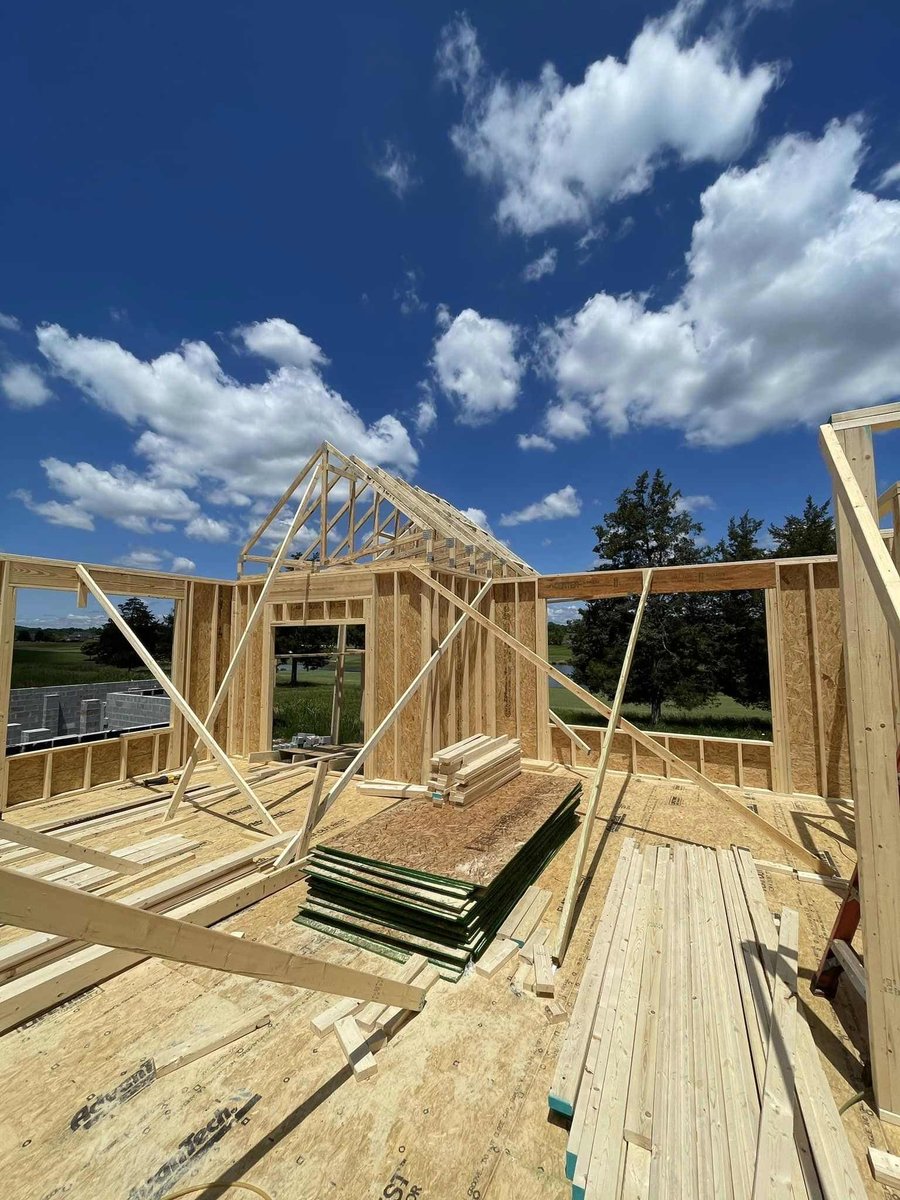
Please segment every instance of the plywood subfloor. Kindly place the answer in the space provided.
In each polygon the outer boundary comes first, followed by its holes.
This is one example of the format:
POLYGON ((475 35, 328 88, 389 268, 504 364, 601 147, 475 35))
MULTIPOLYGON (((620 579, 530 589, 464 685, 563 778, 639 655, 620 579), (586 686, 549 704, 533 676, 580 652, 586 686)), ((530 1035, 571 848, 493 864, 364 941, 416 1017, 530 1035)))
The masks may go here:
MULTIPOLYGON (((13 1195, 43 1200, 65 1196, 149 1200, 191 1183, 251 1181, 279 1200, 334 1197, 505 1198, 509 1200, 567 1200, 571 1190, 562 1170, 567 1131, 547 1114, 547 1091, 565 1026, 547 1024, 540 1003, 520 986, 524 973, 514 958, 490 981, 472 973, 457 984, 435 984, 425 1009, 377 1054, 377 1074, 361 1084, 353 1079, 334 1038, 316 1039, 308 1020, 330 1003, 321 995, 161 962, 146 962, 0 1041, 0 1165, 13 1195), (263 1003, 271 1008, 272 1025, 117 1102, 93 1127, 71 1129, 72 1118, 86 1104, 120 1084, 148 1058, 197 1031, 229 1020, 263 1003)), ((643 845, 687 840, 712 845, 745 844, 761 859, 788 859, 731 812, 716 810, 687 783, 608 779, 594 836, 591 875, 565 962, 556 977, 558 999, 570 1010, 622 840, 629 833, 643 845)), ((340 963, 396 975, 400 966, 293 923, 303 885, 276 894, 221 927, 340 963)), ((852 994, 842 984, 836 1006, 800 992, 839 1105, 859 1090, 865 1021, 852 994)), ((831 853, 844 875, 852 870, 852 810, 847 806, 754 797, 763 815, 831 853)), ((793 904, 801 913, 801 974, 807 979, 839 902, 831 890, 771 874, 764 882, 772 905, 793 904)), ((864 1100, 843 1117, 872 1198, 891 1194, 871 1180, 863 1162, 867 1144, 900 1152, 899 1132, 880 1125, 864 1100)), ((546 921, 554 921, 562 901, 574 851, 574 836, 542 873, 539 883, 554 893, 546 921)), ((371 803, 349 789, 328 818, 348 829, 368 817, 371 803)), ((202 1193, 204 1200, 245 1194, 215 1189, 202 1193)))

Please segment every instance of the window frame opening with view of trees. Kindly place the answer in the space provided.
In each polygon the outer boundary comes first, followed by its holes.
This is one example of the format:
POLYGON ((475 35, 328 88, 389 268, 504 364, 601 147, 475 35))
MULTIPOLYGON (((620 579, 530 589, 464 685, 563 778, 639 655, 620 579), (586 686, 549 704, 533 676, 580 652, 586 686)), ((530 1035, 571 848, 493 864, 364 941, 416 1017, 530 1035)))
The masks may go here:
MULTIPOLYGON (((89 607, 71 618, 79 624, 48 626, 17 612, 13 650, 6 753, 18 753, 48 745, 111 738, 134 730, 169 726, 171 715, 169 700, 115 624, 89 603, 89 607)), ((118 599, 118 610, 164 672, 170 674, 176 609, 173 601, 132 596, 118 599)), ((37 588, 30 597, 32 608, 40 595, 37 588)))
MULTIPOLYGON (((768 739, 772 735, 764 591, 758 590, 662 593, 648 596, 626 691, 623 716, 648 731, 748 739, 768 739)), ((644 471, 618 496, 616 505, 594 529, 597 572, 833 554, 835 550, 834 526, 828 502, 817 504, 808 496, 803 511, 768 527, 768 538, 760 540, 764 522, 747 512, 729 519, 725 536, 712 546, 677 488, 659 471, 644 471)), ((584 601, 565 624, 555 619, 554 605, 548 605, 549 658, 589 691, 609 700, 615 691, 638 604, 638 595, 584 601)), ((573 698, 563 689, 550 686, 550 707, 568 724, 605 724, 603 718, 587 709, 573 707, 573 698)))
MULTIPOLYGON (((304 624, 272 624, 275 667, 273 673, 272 744, 287 743, 296 735, 330 737, 338 668, 340 623, 311 623, 304 624)), ((346 638, 337 745, 357 745, 364 739, 365 647, 365 622, 345 622, 346 638)))

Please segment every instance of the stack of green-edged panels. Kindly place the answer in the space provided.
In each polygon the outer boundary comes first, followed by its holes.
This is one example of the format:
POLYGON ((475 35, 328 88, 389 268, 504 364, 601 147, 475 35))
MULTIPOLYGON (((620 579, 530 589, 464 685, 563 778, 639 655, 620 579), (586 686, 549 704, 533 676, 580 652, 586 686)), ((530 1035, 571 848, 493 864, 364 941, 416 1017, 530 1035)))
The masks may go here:
POLYGON ((325 844, 314 846, 304 863, 309 877, 307 900, 296 919, 300 923, 401 960, 411 953, 425 954, 446 978, 458 978, 469 962, 482 954, 511 910, 578 823, 575 814, 581 786, 570 777, 524 772, 469 808, 433 804, 429 798, 409 799, 382 811, 325 844))

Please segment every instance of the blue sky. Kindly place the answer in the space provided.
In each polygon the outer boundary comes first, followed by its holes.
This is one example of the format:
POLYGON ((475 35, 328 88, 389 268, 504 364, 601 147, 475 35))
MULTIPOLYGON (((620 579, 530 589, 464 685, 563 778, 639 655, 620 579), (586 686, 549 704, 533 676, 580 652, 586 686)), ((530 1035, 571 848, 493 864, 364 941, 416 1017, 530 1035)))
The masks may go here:
MULTIPOLYGON (((0 195, 0 411, 5 511, 0 547, 11 552, 230 575, 245 535, 323 437, 469 508, 542 572, 590 567, 593 525, 640 470, 661 467, 691 501, 712 542, 745 507, 768 522, 830 493, 814 427, 836 409, 888 401, 900 393, 900 13, 896 4, 846 0, 666 5, 497 2, 464 11, 438 4, 303 6, 284 4, 21 6, 7 14, 0 56, 5 178, 0 195)), ((68 598, 26 597, 22 617, 69 613, 68 598)), ((889 440, 879 447, 880 484, 889 484, 900 468, 889 440)))

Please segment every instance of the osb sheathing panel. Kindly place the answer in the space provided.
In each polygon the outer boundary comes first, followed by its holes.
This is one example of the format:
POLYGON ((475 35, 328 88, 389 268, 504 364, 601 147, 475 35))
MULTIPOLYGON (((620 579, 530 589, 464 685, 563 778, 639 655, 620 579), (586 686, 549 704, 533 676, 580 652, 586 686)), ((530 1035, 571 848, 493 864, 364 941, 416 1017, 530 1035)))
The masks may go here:
POLYGON ((86 746, 78 746, 55 749, 52 753, 51 782, 50 790, 51 796, 83 788, 86 746))
POLYGON ((780 599, 782 615, 782 658, 785 683, 792 790, 797 793, 820 794, 817 762, 817 744, 816 689, 813 666, 812 631, 807 567, 785 567, 780 568, 780 599))
MULTIPOLYGON (((263 681, 267 679, 271 632, 268 618, 264 613, 251 637, 232 682, 228 704, 229 754, 238 755, 269 748, 272 730, 265 728, 264 716, 270 711, 262 696, 263 681)), ((229 660, 245 627, 261 590, 262 583, 235 587, 234 591, 230 632, 223 631, 222 637, 228 646, 227 654, 221 649, 217 636, 214 666, 210 661, 211 647, 208 639, 206 648, 207 673, 214 671, 213 692, 204 702, 206 712, 221 679, 218 673, 220 664, 229 660)), ((220 601, 219 612, 221 616, 222 606, 220 601)))
MULTIPOLYGON (((519 675, 518 684, 519 731, 523 755, 530 757, 538 757, 537 723, 538 719, 538 688, 537 669, 519 657, 518 666, 519 675)), ((518 593, 517 614, 517 636, 529 649, 536 650, 536 584, 524 582, 515 585, 518 593)), ((546 692, 543 676, 541 682, 546 692)))
MULTIPOLYGON (((699 740, 690 738, 669 737, 669 748, 674 754, 696 770, 701 770, 701 744, 699 740)), ((680 777, 678 768, 673 766, 671 775, 676 778, 680 777)))
POLYGON ((7 802, 9 806, 40 798, 43 793, 44 767, 46 754, 25 754, 15 756, 9 759, 8 770, 8 795, 7 802))
MULTIPOLYGON (((231 594, 233 589, 221 587, 219 593, 217 611, 216 640, 215 686, 217 691, 231 658, 231 594)), ((215 738, 222 745, 227 738, 228 706, 227 700, 216 719, 213 730, 215 738)))
MULTIPOLYGON (((211 653, 210 642, 214 619, 215 585, 206 585, 195 583, 190 585, 192 593, 190 609, 190 626, 188 631, 189 663, 185 697, 192 708, 201 718, 205 718, 210 705, 211 653)), ((188 743, 193 744, 193 731, 188 727, 185 732, 188 743)), ((204 746, 201 753, 201 759, 209 758, 208 752, 204 746)))
POLYGON ((734 743, 704 740, 703 745, 706 776, 715 782, 725 784, 738 785, 740 781, 738 763, 738 746, 734 743))
POLYGON ((823 723, 826 739, 827 795, 836 798, 851 798, 851 787, 839 591, 837 566, 835 562, 814 565, 823 723))
MULTIPOLYGON (((271 729, 263 729, 263 714, 269 712, 269 705, 264 703, 260 694, 260 682, 268 676, 266 660, 271 650, 270 627, 264 617, 258 623, 245 652, 250 683, 245 704, 246 742, 248 753, 269 748, 271 741, 271 729)), ((261 584, 250 587, 249 606, 251 613, 261 590, 261 584)))
POLYGON ((660 757, 641 745, 635 743, 634 752, 634 762, 637 773, 661 777, 665 776, 665 763, 660 757))
MULTIPOLYGON (((421 668, 422 589, 425 585, 413 575, 401 572, 397 577, 397 697, 404 692, 421 668)), ((421 705, 414 700, 408 703, 396 722, 396 748, 397 760, 396 773, 390 777, 405 782, 418 782, 421 777, 423 750, 424 726, 421 705)))
POLYGON ((126 775, 133 777, 151 772, 153 760, 153 753, 152 738, 127 739, 126 775))
MULTIPOLYGON (((518 737, 518 726, 516 708, 516 654, 510 647, 495 640, 495 683, 496 733, 518 737)), ((495 623, 505 631, 514 635, 516 623, 515 602, 515 584, 505 584, 492 587, 495 623)))
POLYGON ((628 733, 616 732, 613 736, 613 745, 609 759, 609 769, 616 771, 630 771, 632 767, 631 751, 632 741, 628 733))
MULTIPOLYGON (((434 723, 434 735, 435 749, 451 744, 457 740, 455 717, 454 677, 451 664, 445 655, 436 668, 435 702, 437 706, 434 723)), ((432 627, 435 646, 445 637, 452 623, 451 619, 455 614, 448 601, 434 595, 432 603, 432 627)), ((452 580, 442 580, 450 587, 452 580)))
POLYGON ((742 742, 742 751, 744 782, 744 787, 771 790, 773 785, 772 772, 772 749, 770 745, 763 743, 742 742))
MULTIPOLYGON (((91 785, 95 786, 118 779, 120 770, 120 740, 93 744, 91 767, 91 785)), ((169 735, 165 735, 165 739, 161 744, 160 764, 165 762, 165 754, 169 735)))
MULTIPOLYGON (((374 689, 375 706, 374 719, 377 726, 390 710, 397 694, 395 688, 395 603, 394 599, 395 579, 394 574, 380 574, 375 577, 374 624, 373 637, 367 640, 367 649, 371 641, 373 652, 374 678, 370 681, 374 689)), ((389 730, 383 738, 370 759, 372 776, 388 779, 394 778, 395 764, 395 730, 389 730)))
MULTIPOLYGON (((244 729, 245 699, 247 688, 246 662, 242 662, 236 672, 232 682, 229 706, 229 737, 228 752, 233 755, 244 753, 244 729)), ((232 655, 242 631, 246 625, 248 597, 248 587, 239 585, 233 590, 231 650, 232 655)), ((261 687, 261 680, 255 686, 261 687)))

